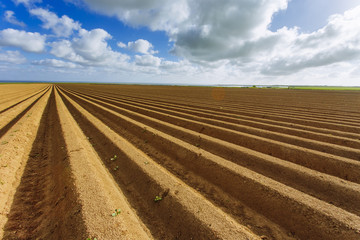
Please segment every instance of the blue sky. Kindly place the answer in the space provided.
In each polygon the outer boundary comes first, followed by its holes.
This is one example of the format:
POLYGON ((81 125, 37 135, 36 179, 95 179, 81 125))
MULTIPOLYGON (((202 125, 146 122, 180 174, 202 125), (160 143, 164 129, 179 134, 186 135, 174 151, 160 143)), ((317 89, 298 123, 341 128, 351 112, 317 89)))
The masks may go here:
POLYGON ((28 80, 94 82, 154 83, 161 84, 270 84, 313 85, 343 85, 360 86, 360 0, 265 0, 172 0, 61 0, 57 1, 35 0, 5 0, 0 3, 0 80, 28 80))

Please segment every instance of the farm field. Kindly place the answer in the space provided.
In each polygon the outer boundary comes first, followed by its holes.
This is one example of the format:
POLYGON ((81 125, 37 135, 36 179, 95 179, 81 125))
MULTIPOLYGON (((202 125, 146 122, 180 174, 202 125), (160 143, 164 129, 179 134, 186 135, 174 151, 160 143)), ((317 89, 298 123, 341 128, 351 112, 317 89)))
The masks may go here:
POLYGON ((0 89, 0 239, 239 239, 360 239, 360 91, 265 89, 123 85, 68 84, 1 84, 0 89))

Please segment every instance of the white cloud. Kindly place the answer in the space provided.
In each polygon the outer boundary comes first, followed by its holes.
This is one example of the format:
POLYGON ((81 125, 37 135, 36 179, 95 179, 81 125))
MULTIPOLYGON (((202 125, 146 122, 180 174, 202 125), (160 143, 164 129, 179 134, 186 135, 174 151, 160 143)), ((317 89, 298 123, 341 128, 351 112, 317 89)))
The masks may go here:
POLYGON ((81 24, 65 15, 64 15, 60 18, 54 13, 42 8, 38 8, 34 9, 31 9, 29 13, 39 18, 43 23, 43 28, 47 29, 51 29, 55 34, 56 36, 61 37, 68 37, 72 34, 74 30, 78 30, 81 28, 81 24))
POLYGON ((184 57, 192 61, 215 61, 231 57, 241 57, 242 51, 246 51, 245 47, 247 42, 252 42, 259 38, 263 37, 263 33, 267 31, 267 27, 271 22, 271 18, 274 13, 287 7, 287 0, 275 0, 271 1, 257 0, 225 0, 221 1, 213 0, 201 0, 197 1, 183 0, 165 1, 167 0, 153 0, 149 1, 143 0, 128 1, 98 0, 83 0, 96 11, 102 12, 111 15, 115 15, 122 21, 128 24, 136 26, 146 26, 153 30, 161 30, 166 31, 171 40, 175 42, 174 48, 172 52, 179 56, 184 57), (234 50, 238 55, 234 56, 234 50))
POLYGON ((137 65, 144 66, 149 66, 156 67, 160 66, 161 62, 161 59, 157 57, 150 55, 136 55, 135 58, 135 62, 137 65))
POLYGON ((153 45, 148 41, 143 39, 139 39, 133 42, 128 42, 128 44, 127 45, 121 42, 118 42, 118 46, 121 48, 126 48, 130 50, 138 53, 147 54, 155 54, 159 52, 153 50, 153 45))
POLYGON ((7 10, 9 11, 5 11, 4 16, 5 20, 10 23, 16 25, 23 27, 27 26, 26 25, 25 23, 20 21, 16 19, 15 14, 13 11, 7 10))
POLYGON ((162 64, 158 67, 162 70, 162 73, 166 74, 170 74, 175 73, 173 74, 178 74, 183 77, 185 75, 187 75, 188 76, 197 72, 202 72, 200 71, 199 71, 201 67, 197 66, 195 66, 188 61, 186 60, 176 61, 178 62, 162 60, 161 63, 162 64))
POLYGON ((72 41, 66 40, 58 41, 51 44, 52 48, 50 52, 57 57, 63 58, 70 61, 84 65, 94 66, 98 66, 119 67, 127 63, 130 57, 126 55, 112 50, 110 46, 108 45, 107 40, 111 39, 111 35, 102 29, 94 29, 90 31, 84 29, 79 30, 79 37, 74 38, 72 41))
POLYGON ((93 61, 101 61, 105 60, 107 56, 111 51, 111 50, 107 43, 107 40, 112 38, 111 35, 102 29, 96 29, 89 31, 82 29, 79 33, 80 38, 75 38, 73 41, 73 46, 78 54, 86 59, 93 61))
POLYGON ((68 40, 61 40, 63 41, 59 41, 51 43, 51 48, 52 46, 50 53, 57 57, 63 58, 74 62, 81 63, 85 63, 85 61, 82 57, 77 54, 76 53, 72 46, 72 43, 68 40))
MULTIPOLYGON (((225 65, 232 66, 240 71, 260 73, 267 75, 288 75, 308 68, 319 67, 345 61, 353 61, 360 58, 360 7, 348 11, 342 15, 331 16, 328 23, 324 28, 312 33, 302 33, 296 28, 290 29, 284 28, 272 33, 269 29, 274 13, 287 8, 288 0, 225 0, 221 1, 213 0, 200 0, 196 1, 184 0, 167 1, 163 0, 135 0, 131 1, 97 0, 82 0, 94 10, 109 15, 117 16, 121 21, 132 26, 145 26, 153 30, 165 31, 174 43, 174 47, 171 52, 176 55, 209 69, 214 68, 220 68, 225 65)), ((131 48, 143 54, 149 51, 136 49, 136 42, 131 42, 127 44, 119 43, 118 47, 131 48)))
POLYGON ((117 45, 121 48, 127 48, 127 45, 122 42, 118 42, 117 45))
POLYGON ((109 45, 108 46, 107 40, 112 39, 111 35, 102 29, 96 29, 89 31, 81 29, 79 34, 80 38, 73 39, 73 47, 77 53, 85 59, 94 62, 100 62, 106 64, 111 62, 115 62, 119 61, 122 62, 127 60, 130 58, 126 55, 118 52, 113 51, 109 45))
POLYGON ((287 7, 287 0, 264 1, 262 0, 243 0, 241 1, 235 0, 215 1, 201 0, 199 1, 189 1, 190 17, 178 27, 178 31, 170 35, 175 42, 173 53, 187 58, 194 61, 214 61, 231 58, 235 58, 248 57, 248 49, 249 45, 257 45, 257 41, 269 36, 267 28, 271 22, 271 18, 274 13, 287 7))
POLYGON ((121 20, 133 26, 147 26, 153 30, 161 30, 172 31, 178 24, 187 19, 189 14, 187 0, 176 0, 172 1, 164 0, 125 0, 121 1, 107 0, 84 0, 91 8, 98 12, 104 13, 108 15, 117 16, 121 20))
POLYGON ((25 51, 32 52, 40 53, 40 52, 44 51, 45 45, 45 41, 46 37, 45 36, 35 32, 36 33, 21 31, 17 30, 8 28, 1 31, 0 32, 0 46, 7 46, 18 47, 25 51))
MULTIPOLYGON (((36 1, 18 0, 14 2, 25 4, 31 14, 38 17, 43 23, 43 27, 52 31, 56 38, 47 44, 51 48, 50 53, 60 59, 47 59, 31 62, 36 65, 56 67, 58 71, 77 71, 76 65, 95 72, 106 72, 113 77, 123 70, 128 74, 135 77, 153 74, 153 79, 160 75, 181 82, 185 78, 192 82, 196 80, 200 83, 209 84, 222 82, 230 84, 245 81, 249 84, 286 84, 284 74, 287 82, 293 84, 304 80, 320 82, 328 81, 335 83, 345 79, 351 79, 347 82, 359 80, 360 44, 360 7, 350 10, 343 14, 331 16, 324 27, 314 32, 304 33, 297 28, 283 28, 274 32, 270 31, 269 26, 275 13, 286 8, 289 0, 200 0, 196 1, 184 0, 169 1, 165 0, 82 0, 94 11, 116 17, 129 26, 143 26, 155 31, 165 31, 173 47, 171 52, 182 59, 176 62, 153 56, 157 52, 149 41, 143 39, 117 44, 120 48, 125 48, 135 53, 133 60, 127 55, 112 49, 110 43, 113 37, 103 29, 84 30, 78 22, 65 15, 60 17, 46 9, 29 7, 36 1)), ((0 30, 0 46, 8 46, 19 47, 26 51, 39 52, 44 50, 46 37, 36 33, 29 33, 12 29, 0 30), (27 40, 33 40, 34 44, 27 40)), ((2 54, 2 59, 11 59, 11 54, 15 57, 19 53, 2 54)), ((21 54, 18 60, 13 60, 14 63, 21 62, 21 54)), ((9 19, 15 15, 9 13, 9 19)))
POLYGON ((45 60, 41 60, 33 61, 32 64, 37 65, 41 65, 53 67, 60 68, 77 68, 78 66, 78 65, 71 62, 66 62, 61 60, 53 59, 43 59, 45 60))
POLYGON ((26 6, 30 6, 36 3, 39 3, 43 1, 41 0, 13 0, 13 1, 16 5, 23 4, 26 6))
POLYGON ((295 30, 291 34, 291 30, 283 29, 282 34, 284 35, 283 40, 279 42, 277 47, 280 51, 272 53, 269 63, 263 65, 262 71, 264 74, 275 75, 285 75, 295 73, 304 69, 309 68, 324 66, 340 62, 352 62, 353 60, 360 59, 360 6, 346 12, 342 15, 337 14, 330 17, 327 25, 319 30, 309 34, 299 33, 295 30))
POLYGON ((5 62, 17 64, 21 64, 26 62, 26 58, 18 51, 3 51, 5 52, 0 52, 0 60, 1 62, 5 62))

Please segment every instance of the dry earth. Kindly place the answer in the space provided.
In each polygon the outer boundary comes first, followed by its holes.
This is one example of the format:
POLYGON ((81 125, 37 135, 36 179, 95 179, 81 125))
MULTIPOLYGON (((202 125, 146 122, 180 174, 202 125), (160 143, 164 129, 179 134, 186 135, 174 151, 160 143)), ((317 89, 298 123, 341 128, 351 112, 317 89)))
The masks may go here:
POLYGON ((360 91, 326 91, 185 87, 75 84, 10 84, 0 86, 0 238, 11 239, 233 239, 360 239, 360 91), (117 215, 114 209, 120 209, 117 215))

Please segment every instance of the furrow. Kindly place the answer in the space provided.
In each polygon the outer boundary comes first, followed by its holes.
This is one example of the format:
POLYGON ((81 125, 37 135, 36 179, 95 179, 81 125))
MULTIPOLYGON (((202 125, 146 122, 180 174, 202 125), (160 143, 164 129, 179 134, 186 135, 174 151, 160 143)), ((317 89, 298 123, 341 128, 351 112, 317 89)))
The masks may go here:
POLYGON ((24 116, 9 129, 6 134, 0 138, 1 143, 0 148, 0 227, 0 238, 2 238, 4 233, 4 226, 7 221, 11 206, 15 193, 16 189, 19 184, 33 144, 35 140, 37 130, 46 105, 50 95, 50 91, 47 91, 43 97, 29 110, 29 117, 24 116))
MULTIPOLYGON (((179 127, 167 124, 167 128, 160 128, 164 133, 166 132, 173 136, 181 136, 181 139, 191 144, 197 145, 203 149, 223 157, 233 162, 272 178, 276 180, 305 192, 355 213, 360 213, 360 209, 358 205, 360 192, 359 185, 341 180, 297 165, 292 163, 287 162, 280 159, 263 154, 229 143, 220 141, 211 137, 179 127)), ((119 125, 131 132, 133 136, 142 135, 146 134, 139 125, 139 122, 131 120, 124 116, 124 111, 119 112, 117 108, 110 108, 122 114, 118 116, 115 126, 111 121, 106 123, 115 128, 119 125)), ((172 142, 167 140, 170 136, 166 134, 160 141, 147 140, 148 145, 158 146, 163 145, 166 141, 170 149, 180 149, 181 147, 172 145, 172 142)), ((145 119, 140 119, 140 122, 153 127, 159 130, 160 121, 156 121, 156 124, 151 124, 145 119)), ((100 118, 108 113, 100 108, 95 108, 94 113, 100 118)), ((179 159, 176 154, 169 158, 179 159)))
MULTIPOLYGON (((304 114, 304 111, 291 111, 287 108, 276 108, 272 107, 271 109, 267 108, 262 105, 260 106, 252 104, 249 102, 243 102, 242 100, 241 105, 227 102, 226 105, 227 108, 232 109, 239 111, 239 110, 247 112, 249 111, 251 112, 270 115, 273 114, 284 116, 293 116, 299 119, 299 117, 304 117, 304 119, 310 119, 326 121, 328 119, 330 124, 330 122, 343 124, 346 120, 349 120, 349 124, 354 126, 359 125, 359 115, 349 118, 345 115, 339 115, 335 117, 330 117, 329 114, 321 115, 321 112, 312 112, 308 114, 304 114), (275 111, 271 110, 274 109, 275 111), (278 111, 281 110, 281 112, 278 111)), ((197 101, 196 104, 204 105, 204 101, 201 102, 197 101)), ((218 105, 218 103, 211 103, 212 107, 214 104, 218 105)), ((194 105, 194 100, 190 102, 194 105)), ((183 103, 185 99, 181 99, 183 103)), ((222 104, 218 106, 223 106, 222 104)))
POLYGON ((38 93, 25 101, 16 106, 15 108, 11 109, 11 111, 3 113, 0 116, 1 123, 0 124, 0 137, 1 137, 20 119, 40 100, 47 92, 51 88, 48 88, 43 92, 38 93))
MULTIPOLYGON (((195 112, 195 115, 203 116, 203 113, 212 115, 210 117, 216 119, 221 120, 225 118, 228 119, 230 118, 230 122, 240 123, 245 124, 249 122, 257 124, 261 124, 262 127, 265 124, 273 126, 280 126, 278 127, 290 129, 291 133, 300 131, 301 132, 305 132, 306 136, 311 136, 315 134, 320 134, 325 135, 324 139, 331 139, 336 136, 340 139, 335 143, 341 142, 352 144, 356 146, 359 145, 360 136, 357 134, 328 129, 317 127, 313 127, 305 125, 290 123, 283 121, 277 121, 266 119, 265 120, 264 115, 261 117, 252 117, 246 116, 243 112, 229 111, 224 111, 223 107, 219 108, 209 107, 194 108, 194 105, 181 104, 181 105, 173 103, 170 104, 164 101, 165 106, 168 108, 174 107, 189 110, 195 112)), ((130 97, 130 101, 134 99, 134 97, 130 97)), ((143 102, 142 100, 138 101, 139 102, 143 102)), ((153 102, 155 100, 150 100, 153 102)), ((156 101, 157 104, 160 103, 156 101)))
POLYGON ((43 92, 46 92, 50 87, 48 86, 44 88, 34 93, 35 92, 31 92, 29 97, 23 94, 20 96, 18 96, 14 97, 14 101, 9 100, 7 104, 1 104, 2 106, 2 110, 0 110, 0 114, 2 114, 10 109, 15 107, 16 106, 29 99, 43 92), (22 98, 20 101, 19 98, 22 98))
MULTIPOLYGON (((196 116, 196 112, 189 112, 179 109, 169 110, 169 108, 165 109, 161 107, 155 107, 151 105, 129 102, 131 101, 117 100, 113 100, 112 98, 102 97, 97 95, 92 97, 105 102, 137 112, 168 122, 176 122, 178 126, 184 126, 190 129, 197 131, 201 130, 202 133, 225 140, 230 142, 237 143, 236 140, 240 136, 227 138, 218 130, 225 129, 231 129, 241 133, 245 133, 294 145, 323 152, 356 160, 360 160, 360 150, 347 147, 342 147, 337 145, 325 143, 304 138, 276 132, 268 131, 244 125, 237 124, 229 122, 229 120, 225 121, 212 119, 213 115, 208 115, 196 116), (195 127, 189 127, 189 120, 193 120, 192 124, 195 127), (218 126, 222 128, 213 129, 213 126, 218 126), (206 123, 207 128, 206 129, 204 123, 206 123)), ((360 141, 355 141, 353 142, 360 146, 360 141)), ((88 97, 90 95, 83 95, 88 97)))
POLYGON ((70 111, 73 115, 86 135, 91 137, 94 147, 103 160, 105 165, 110 169, 114 168, 113 164, 119 164, 119 169, 111 171, 114 178, 122 189, 131 204, 137 211, 137 213, 148 227, 155 238, 164 239, 174 238, 183 239, 214 239, 218 238, 223 239, 259 239, 243 226, 239 224, 196 192, 190 188, 177 178, 160 166, 150 158, 132 145, 125 139, 118 135, 97 119, 85 111, 81 107, 64 95, 62 95, 63 100, 70 111), (114 152, 119 156, 118 163, 114 163, 108 160, 114 152), (163 199, 158 202, 154 202, 155 195, 163 199), (107 149, 112 150, 111 153, 102 152, 107 149))
POLYGON ((133 211, 124 194, 118 186, 105 166, 103 165, 100 157, 93 148, 91 144, 65 106, 57 91, 56 94, 56 101, 58 108, 61 124, 68 152, 69 161, 73 175, 76 190, 79 195, 81 206, 81 212, 84 217, 85 225, 89 237, 100 239, 152 239, 149 231, 133 211), (118 209, 122 212, 116 217, 112 217, 113 212, 118 209))
MULTIPOLYGON (((256 129, 271 131, 272 132, 286 134, 292 136, 296 136, 300 138, 310 139, 315 140, 320 142, 324 142, 333 144, 360 149, 360 141, 349 138, 339 137, 330 134, 318 133, 306 130, 302 130, 294 128, 283 126, 277 126, 274 124, 262 123, 255 120, 242 119, 235 115, 223 116, 216 112, 203 111, 199 109, 193 109, 181 107, 174 107, 171 105, 157 104, 153 102, 142 101, 138 101, 131 98, 129 99, 125 99, 117 98, 106 96, 106 98, 120 102, 131 103, 132 105, 141 106, 137 104, 146 104, 146 107, 154 107, 158 110, 162 109, 162 112, 170 112, 174 115, 181 116, 185 116, 178 113, 185 113, 189 119, 200 119, 205 120, 209 123, 221 121, 221 122, 230 123, 226 125, 227 128, 232 129, 237 129, 231 126, 236 123, 236 127, 242 132, 253 133, 252 128, 256 131, 256 129), (217 120, 219 121, 212 121, 217 120)), ((258 135, 259 134, 257 131, 256 135, 258 135)))
POLYGON ((26 239, 33 238, 48 239, 55 235, 61 238, 84 237, 81 219, 81 214, 78 215, 76 197, 73 193, 71 177, 66 169, 67 165, 66 156, 66 149, 60 147, 64 145, 57 113, 53 90, 51 93, 41 119, 37 134, 23 172, 20 182, 13 199, 4 229, 3 239, 26 239))
MULTIPOLYGON (((313 239, 320 239, 331 232, 325 225, 339 221, 346 225, 349 223, 343 216, 352 217, 352 223, 357 222, 358 217, 340 209, 316 199, 289 187, 246 169, 217 156, 188 144, 168 135, 165 136, 171 141, 175 142, 179 145, 179 140, 182 146, 186 145, 188 149, 192 149, 193 152, 201 151, 202 155, 196 160, 189 156, 185 153, 179 161, 183 161, 188 164, 192 164, 191 171, 199 170, 195 175, 199 174, 199 176, 204 177, 208 175, 206 179, 222 189, 226 189, 232 196, 237 198, 253 209, 263 214, 273 221, 278 223, 283 227, 291 231, 295 231, 297 236, 305 238, 311 235, 313 239), (322 226, 314 224, 315 227, 324 228, 322 231, 318 229, 308 232, 300 231, 299 227, 309 229, 305 226, 320 216, 328 222, 322 226), (292 210, 297 209, 302 213, 292 217, 291 208, 289 205, 292 205, 292 210), (230 187, 225 185, 226 179, 231 179, 233 185, 230 187), (297 224, 291 220, 293 217, 297 224), (260 201, 265 198, 268 201, 260 201), (326 211, 331 207, 330 212, 326 211)), ((126 118, 113 111, 105 108, 97 104, 89 101, 88 103, 115 115, 119 118, 126 118)), ((342 232, 341 237, 350 234, 348 237, 353 238, 358 237, 355 231, 351 230, 347 233, 342 232)), ((162 133, 143 124, 138 123, 139 127, 145 127, 158 136, 162 133)), ((115 121, 110 125, 110 122, 106 122, 109 126, 114 126, 115 121)), ((184 154, 179 148, 179 154, 184 154)), ((127 119, 128 122, 134 122, 133 120, 127 119)), ((341 236, 330 235, 336 238, 341 236)), ((93 113, 99 112, 97 108, 93 113)), ((105 116, 102 112, 99 116, 105 116)), ((352 228, 357 229, 355 224, 352 228)))
MULTIPOLYGON (((176 125, 181 125, 181 119, 179 118, 175 121, 169 123, 138 113, 122 108, 113 105, 108 103, 101 102, 101 104, 105 105, 112 110, 121 111, 121 114, 147 124, 151 126, 168 132, 171 134, 177 134, 187 141, 194 144, 198 144, 202 147, 216 154, 221 154, 222 150, 218 143, 222 143, 222 145, 230 145, 234 147, 239 147, 236 145, 240 145, 246 148, 255 148, 255 150, 260 151, 267 154, 276 156, 284 160, 293 162, 321 172, 329 174, 351 181, 358 183, 360 182, 360 172, 358 171, 360 164, 360 162, 353 160, 328 154, 283 143, 277 143, 274 141, 259 137, 237 132, 227 129, 222 129, 222 136, 227 136, 228 139, 237 139, 236 144, 225 142, 219 139, 202 134, 208 126, 207 124, 198 125, 198 126, 195 132, 189 129, 193 128, 193 120, 190 124, 184 125, 181 127, 176 125)), ((100 101, 89 97, 87 97, 93 101, 98 102, 100 101)), ((212 126, 213 129, 220 128, 212 126)))

